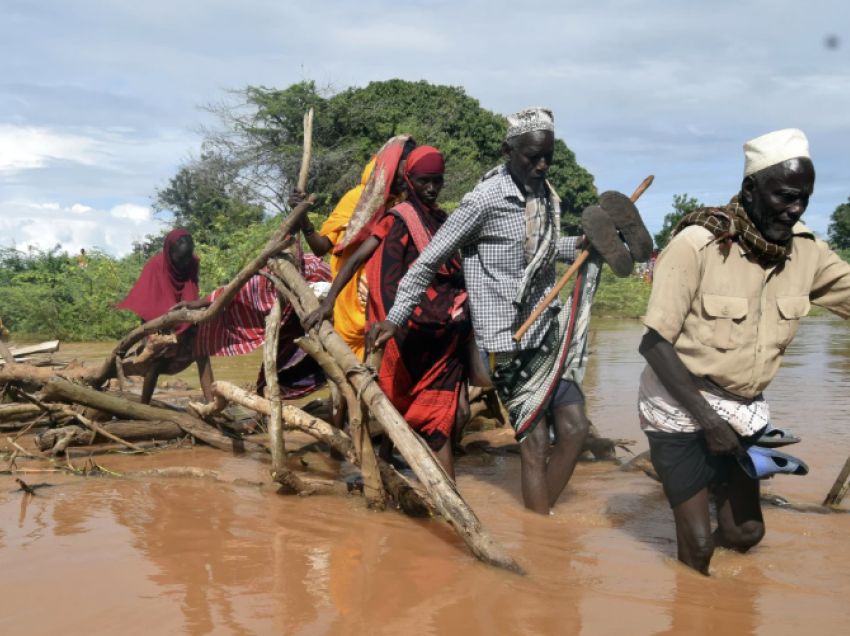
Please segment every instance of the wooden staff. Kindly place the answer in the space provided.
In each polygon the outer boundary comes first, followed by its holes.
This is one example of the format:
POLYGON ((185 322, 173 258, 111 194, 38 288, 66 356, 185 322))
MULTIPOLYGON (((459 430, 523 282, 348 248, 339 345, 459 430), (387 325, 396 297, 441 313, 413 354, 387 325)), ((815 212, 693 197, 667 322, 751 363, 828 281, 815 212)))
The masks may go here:
MULTIPOLYGON (((560 292, 569 280, 578 270, 584 263, 590 255, 590 249, 583 251, 549 294, 520 328, 513 336, 514 341, 519 342, 523 336, 530 328, 543 312, 558 296, 560 292)), ((640 197, 652 183, 654 179, 653 174, 645 179, 630 198, 633 203, 637 201, 640 197)))
POLYGON ((314 110, 311 108, 304 116, 304 143, 302 161, 298 182, 298 187, 302 192, 306 192, 307 182, 311 157, 312 145, 312 134, 314 110))

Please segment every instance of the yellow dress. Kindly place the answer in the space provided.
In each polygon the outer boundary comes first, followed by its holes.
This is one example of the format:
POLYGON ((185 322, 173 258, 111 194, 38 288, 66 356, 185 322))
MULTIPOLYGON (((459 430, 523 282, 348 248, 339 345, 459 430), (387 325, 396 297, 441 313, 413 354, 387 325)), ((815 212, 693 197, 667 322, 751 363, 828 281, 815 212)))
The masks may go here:
MULTIPOLYGON (((358 357, 363 361, 365 350, 365 307, 360 301, 358 294, 358 286, 365 269, 365 264, 340 293, 336 300, 334 311, 334 325, 335 329, 358 357)), ((337 245, 344 237, 349 221, 375 165, 374 159, 364 169, 360 185, 349 191, 340 201, 322 227, 319 233, 329 239, 333 245, 337 245)), ((331 271, 334 280, 345 262, 356 250, 358 246, 349 246, 339 255, 332 255, 330 263, 331 271)))

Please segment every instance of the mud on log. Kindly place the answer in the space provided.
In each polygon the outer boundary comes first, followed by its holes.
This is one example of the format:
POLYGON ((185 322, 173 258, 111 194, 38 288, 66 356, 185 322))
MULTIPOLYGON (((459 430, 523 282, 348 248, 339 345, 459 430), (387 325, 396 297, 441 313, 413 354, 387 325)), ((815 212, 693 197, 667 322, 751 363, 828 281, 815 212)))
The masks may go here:
POLYGON ((63 379, 56 379, 45 385, 45 394, 54 399, 60 399, 108 412, 122 419, 158 421, 164 420, 174 422, 185 432, 206 443, 222 450, 238 453, 245 452, 267 452, 266 447, 260 443, 245 439, 227 436, 203 421, 189 414, 144 405, 108 395, 89 388, 73 384, 63 379))
MULTIPOLYGON (((419 436, 413 432, 373 379, 367 369, 334 330, 330 323, 324 321, 317 333, 323 346, 336 361, 411 467, 433 500, 437 509, 478 558, 488 563, 519 573, 525 573, 501 545, 493 538, 459 494, 453 481, 447 476, 431 451, 419 436)), ((268 266, 288 288, 281 291, 289 297, 300 318, 318 308, 318 302, 304 279, 290 261, 278 258, 270 260, 268 266)))
MULTIPOLYGON (((176 423, 166 420, 121 420, 99 424, 105 431, 130 442, 171 440, 184 436, 183 430, 176 423)), ((34 442, 39 451, 50 451, 59 440, 69 436, 68 446, 83 446, 110 443, 109 439, 98 434, 92 439, 92 431, 79 425, 71 425, 60 428, 50 429, 34 435, 34 442)))

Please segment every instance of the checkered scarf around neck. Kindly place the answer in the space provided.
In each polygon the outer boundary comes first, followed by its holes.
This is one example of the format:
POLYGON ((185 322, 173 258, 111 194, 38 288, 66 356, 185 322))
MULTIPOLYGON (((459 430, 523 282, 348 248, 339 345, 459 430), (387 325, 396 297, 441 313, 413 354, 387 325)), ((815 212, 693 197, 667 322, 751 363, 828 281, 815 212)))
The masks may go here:
MULTIPOLYGON (((560 199, 547 180, 537 193, 526 192, 524 253, 526 265, 521 283, 513 302, 519 307, 525 304, 533 282, 541 271, 553 264, 556 257, 560 223, 560 199)), ((483 176, 482 181, 498 174, 502 167, 500 166, 491 170, 483 176)))
POLYGON ((672 237, 686 227, 693 225, 705 227, 713 234, 724 255, 728 256, 731 245, 737 242, 746 253, 751 256, 764 267, 771 267, 782 264, 791 252, 791 244, 781 245, 767 241, 753 223, 740 203, 740 195, 736 195, 725 208, 701 208, 686 215, 675 228, 672 237))

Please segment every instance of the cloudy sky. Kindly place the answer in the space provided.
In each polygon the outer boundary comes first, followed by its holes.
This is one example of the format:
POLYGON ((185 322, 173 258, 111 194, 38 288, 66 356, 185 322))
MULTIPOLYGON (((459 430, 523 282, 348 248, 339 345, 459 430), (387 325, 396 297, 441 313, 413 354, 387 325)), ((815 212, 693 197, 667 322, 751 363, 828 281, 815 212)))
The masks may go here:
POLYGON ((830 212, 850 195, 850 4, 845 0, 792 1, 788 0, 625 0, 508 2, 503 0, 353 1, 221 0, 1 0, 0 5, 0 245, 62 244, 69 252, 96 245, 117 256, 129 251, 132 240, 157 229, 149 198, 199 142, 193 131, 204 120, 196 105, 221 98, 223 89, 249 84, 282 87, 306 77, 344 88, 397 77, 465 87, 485 107, 504 114, 536 104, 553 108, 559 133, 595 177, 598 188, 631 191, 649 173, 657 176, 641 207, 651 231, 658 229, 675 193, 687 192, 707 203, 725 203, 741 182, 742 142, 778 128, 799 127, 808 134, 818 175, 816 193, 804 220, 814 229, 825 233, 830 212), (831 34, 841 41, 836 49, 824 45, 831 34))

